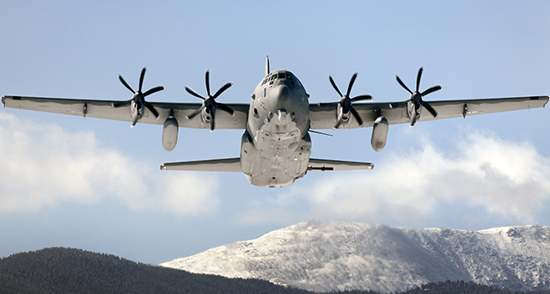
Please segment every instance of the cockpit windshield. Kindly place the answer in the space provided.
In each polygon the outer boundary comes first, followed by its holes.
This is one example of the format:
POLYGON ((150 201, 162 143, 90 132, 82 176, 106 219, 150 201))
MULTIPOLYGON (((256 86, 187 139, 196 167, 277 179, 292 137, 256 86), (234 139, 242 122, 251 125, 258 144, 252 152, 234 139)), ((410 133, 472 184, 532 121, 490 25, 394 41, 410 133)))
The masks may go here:
POLYGON ((268 82, 271 84, 276 80, 286 80, 293 81, 293 75, 290 73, 285 71, 281 71, 272 74, 264 79, 262 83, 262 85, 263 85, 268 82))

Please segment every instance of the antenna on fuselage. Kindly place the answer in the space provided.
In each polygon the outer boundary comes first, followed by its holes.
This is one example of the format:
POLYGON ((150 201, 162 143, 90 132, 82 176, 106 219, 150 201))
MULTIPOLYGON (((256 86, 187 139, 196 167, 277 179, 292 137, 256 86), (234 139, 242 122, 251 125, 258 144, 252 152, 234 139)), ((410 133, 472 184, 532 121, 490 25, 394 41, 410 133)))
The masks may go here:
POLYGON ((266 56, 266 60, 265 69, 266 73, 265 71, 265 76, 266 76, 270 73, 270 69, 269 58, 270 57, 266 56))

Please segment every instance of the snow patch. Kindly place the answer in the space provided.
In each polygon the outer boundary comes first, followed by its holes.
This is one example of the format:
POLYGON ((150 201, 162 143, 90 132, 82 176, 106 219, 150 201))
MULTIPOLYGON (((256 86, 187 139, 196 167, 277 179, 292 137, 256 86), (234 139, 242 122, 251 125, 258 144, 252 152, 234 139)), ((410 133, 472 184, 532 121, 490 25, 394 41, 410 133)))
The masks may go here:
POLYGON ((258 278, 285 285, 321 292, 344 290, 371 290, 385 292, 403 291, 430 282, 450 280, 464 280, 516 290, 550 290, 550 226, 524 226, 504 227, 478 231, 455 230, 439 228, 421 229, 397 228, 381 225, 341 222, 309 221, 271 232, 254 240, 239 242, 211 249, 202 253, 164 263, 160 265, 199 273, 216 274, 229 277, 258 278))

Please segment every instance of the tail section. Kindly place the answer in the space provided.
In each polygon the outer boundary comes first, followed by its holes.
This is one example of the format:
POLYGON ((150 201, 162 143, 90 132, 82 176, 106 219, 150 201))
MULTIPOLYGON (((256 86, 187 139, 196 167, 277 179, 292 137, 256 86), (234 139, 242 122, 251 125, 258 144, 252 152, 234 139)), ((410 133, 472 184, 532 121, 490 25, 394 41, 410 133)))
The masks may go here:
POLYGON ((371 170, 374 168, 374 164, 366 162, 360 162, 344 161, 336 160, 318 159, 310 158, 309 162, 308 171, 335 171, 358 170, 371 170))
POLYGON ((270 67, 269 58, 270 57, 266 56, 265 72, 265 76, 267 76, 270 72, 270 67))
POLYGON ((195 161, 164 163, 160 166, 161 170, 168 170, 191 171, 200 171, 223 172, 242 172, 240 164, 240 158, 228 158, 226 159, 203 160, 195 161))

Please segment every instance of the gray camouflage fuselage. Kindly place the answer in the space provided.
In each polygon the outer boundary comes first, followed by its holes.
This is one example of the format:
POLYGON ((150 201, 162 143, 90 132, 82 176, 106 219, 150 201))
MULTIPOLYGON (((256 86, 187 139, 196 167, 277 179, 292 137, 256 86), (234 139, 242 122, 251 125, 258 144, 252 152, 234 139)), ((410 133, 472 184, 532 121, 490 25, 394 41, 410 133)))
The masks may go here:
POLYGON ((259 84, 253 93, 249 112, 247 128, 242 138, 241 155, 241 166, 250 183, 259 186, 278 187, 290 185, 298 178, 302 177, 306 174, 311 152, 311 142, 309 134, 309 97, 300 81, 291 72, 284 70, 277 70, 268 74, 259 84))

